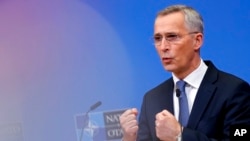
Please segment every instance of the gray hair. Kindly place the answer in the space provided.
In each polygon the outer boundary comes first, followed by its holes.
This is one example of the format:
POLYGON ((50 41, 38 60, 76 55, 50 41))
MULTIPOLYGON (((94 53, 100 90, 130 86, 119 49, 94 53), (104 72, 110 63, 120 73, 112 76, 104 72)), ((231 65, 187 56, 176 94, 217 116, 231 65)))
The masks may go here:
POLYGON ((172 13, 181 12, 184 14, 185 20, 185 24, 190 31, 195 32, 199 32, 203 33, 204 31, 203 19, 201 15, 195 10, 191 7, 184 5, 172 5, 174 6, 170 6, 161 11, 157 14, 157 17, 164 16, 172 13))

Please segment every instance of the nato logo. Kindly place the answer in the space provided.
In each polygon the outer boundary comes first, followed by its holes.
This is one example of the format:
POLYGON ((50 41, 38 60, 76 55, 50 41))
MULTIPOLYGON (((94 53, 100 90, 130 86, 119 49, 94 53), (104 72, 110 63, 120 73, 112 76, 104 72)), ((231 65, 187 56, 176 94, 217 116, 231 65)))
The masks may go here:
POLYGON ((75 122, 77 137, 77 141, 119 141, 122 139, 123 133, 122 135, 122 130, 119 123, 119 116, 126 110, 111 110, 113 111, 98 112, 94 112, 76 115, 75 118, 75 122))

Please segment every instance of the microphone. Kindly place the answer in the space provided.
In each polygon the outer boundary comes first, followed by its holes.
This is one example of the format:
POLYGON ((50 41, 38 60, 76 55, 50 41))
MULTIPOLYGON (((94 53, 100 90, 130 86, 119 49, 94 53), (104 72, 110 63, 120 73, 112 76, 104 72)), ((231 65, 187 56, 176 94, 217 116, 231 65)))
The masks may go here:
POLYGON ((82 141, 83 131, 86 126, 88 126, 89 122, 89 114, 88 116, 89 112, 90 112, 94 110, 102 104, 102 103, 103 102, 99 101, 97 102, 91 106, 90 106, 89 110, 85 113, 84 117, 83 126, 81 131, 81 135, 80 136, 79 141, 82 141))
POLYGON ((177 87, 176 92, 176 96, 179 98, 181 94, 180 88, 179 90, 177 87))
POLYGON ((88 112, 89 112, 94 110, 102 104, 102 103, 103 102, 99 101, 98 102, 91 106, 88 112))

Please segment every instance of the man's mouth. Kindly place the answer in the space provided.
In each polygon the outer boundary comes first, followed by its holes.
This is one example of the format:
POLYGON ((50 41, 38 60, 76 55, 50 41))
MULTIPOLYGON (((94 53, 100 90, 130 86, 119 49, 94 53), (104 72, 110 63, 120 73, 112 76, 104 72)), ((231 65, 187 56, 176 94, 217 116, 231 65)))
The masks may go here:
POLYGON ((172 58, 167 57, 163 57, 162 60, 163 63, 170 63, 172 60, 172 58))

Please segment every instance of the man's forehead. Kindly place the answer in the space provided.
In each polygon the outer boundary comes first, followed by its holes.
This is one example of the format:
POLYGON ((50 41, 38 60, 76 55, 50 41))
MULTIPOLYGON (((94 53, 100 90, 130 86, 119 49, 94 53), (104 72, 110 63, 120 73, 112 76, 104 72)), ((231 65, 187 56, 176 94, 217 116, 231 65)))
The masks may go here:
POLYGON ((176 33, 180 30, 185 29, 184 17, 182 13, 178 12, 180 13, 172 13, 168 15, 160 16, 156 18, 154 26, 154 32, 157 33, 167 34, 170 33, 176 33))

